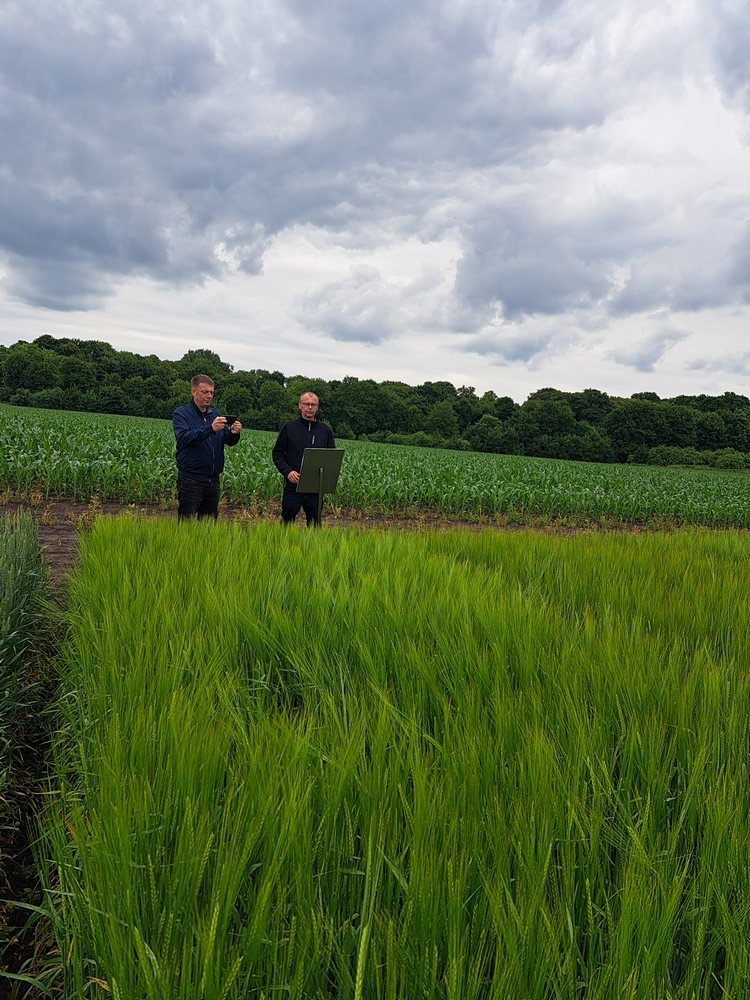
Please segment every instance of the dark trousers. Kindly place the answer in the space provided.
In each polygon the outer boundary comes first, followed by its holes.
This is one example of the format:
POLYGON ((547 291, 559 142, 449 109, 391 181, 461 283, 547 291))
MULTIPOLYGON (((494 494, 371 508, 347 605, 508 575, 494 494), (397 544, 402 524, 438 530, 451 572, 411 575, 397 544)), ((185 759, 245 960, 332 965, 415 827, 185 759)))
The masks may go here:
POLYGON ((203 482, 179 476, 177 480, 178 504, 178 521, 196 516, 199 520, 207 516, 217 519, 220 494, 220 486, 219 481, 203 482))
POLYGON ((295 487, 285 483, 282 499, 282 520, 284 524, 291 524, 295 519, 300 509, 304 508, 308 527, 318 522, 318 493, 297 493, 295 487))

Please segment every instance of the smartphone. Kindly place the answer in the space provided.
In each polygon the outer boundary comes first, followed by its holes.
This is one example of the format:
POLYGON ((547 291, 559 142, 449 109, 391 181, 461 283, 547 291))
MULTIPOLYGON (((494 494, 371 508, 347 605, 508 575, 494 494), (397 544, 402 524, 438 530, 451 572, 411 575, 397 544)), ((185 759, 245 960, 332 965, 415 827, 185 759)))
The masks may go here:
POLYGON ((226 415, 226 426, 231 427, 233 423, 237 421, 238 417, 235 415, 226 415))

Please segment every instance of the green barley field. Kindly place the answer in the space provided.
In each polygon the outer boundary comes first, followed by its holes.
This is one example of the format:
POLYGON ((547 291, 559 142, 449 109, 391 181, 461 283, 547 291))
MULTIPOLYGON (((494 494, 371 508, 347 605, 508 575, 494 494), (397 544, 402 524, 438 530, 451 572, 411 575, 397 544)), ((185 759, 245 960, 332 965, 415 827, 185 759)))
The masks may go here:
MULTIPOLYGON (((494 516, 655 521, 714 526, 750 526, 750 477, 747 473, 597 464, 383 445, 363 442, 342 442, 346 455, 337 493, 328 502, 339 508, 386 515, 427 511, 445 516, 471 519, 494 516)), ((169 421, 42 410, 3 406, 0 427, 0 486, 21 497, 37 491, 42 497, 139 503, 176 500, 173 432, 169 421)), ((245 430, 239 446, 228 450, 223 492, 232 503, 251 504, 280 499, 281 479, 269 457, 275 434, 245 430)))
POLYGON ((624 1000, 742 1000, 750 994, 750 642, 750 540, 742 533, 693 530, 673 534, 548 536, 537 533, 298 531, 262 524, 187 524, 129 517, 100 520, 82 539, 81 560, 70 588, 70 630, 63 654, 56 759, 58 787, 47 812, 39 853, 62 956, 55 986, 67 998, 112 996, 115 1000, 318 998, 322 1000, 624 1000))

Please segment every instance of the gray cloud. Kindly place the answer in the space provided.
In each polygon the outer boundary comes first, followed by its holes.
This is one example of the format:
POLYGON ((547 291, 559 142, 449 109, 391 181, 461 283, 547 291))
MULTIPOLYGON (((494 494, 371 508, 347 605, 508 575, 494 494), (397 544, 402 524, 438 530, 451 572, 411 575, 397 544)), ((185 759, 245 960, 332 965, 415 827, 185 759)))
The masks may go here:
MULTIPOLYGON (((465 252, 458 265, 452 303, 437 316, 424 306, 409 311, 409 298, 423 295, 414 284, 396 288, 378 274, 355 269, 345 280, 326 284, 297 303, 297 318, 335 339, 377 343, 405 328, 423 330, 439 319, 440 328, 474 335, 498 315, 510 319, 604 308, 615 316, 664 307, 692 309, 748 297, 747 242, 727 201, 705 209, 695 233, 676 223, 673 193, 600 183, 622 156, 598 138, 601 129, 634 104, 716 64, 727 95, 742 96, 748 86, 744 39, 748 20, 738 4, 700 8, 705 22, 686 26, 668 4, 657 12, 644 0, 613 8, 588 0, 561 2, 416 0, 412 3, 281 0, 265 5, 205 4, 184 0, 165 6, 138 0, 93 0, 86 4, 32 0, 7 4, 0 15, 0 130, 8 138, 0 163, 0 247, 9 267, 6 288, 27 302, 59 310, 96 307, 126 276, 143 275, 177 285, 237 270, 258 274, 273 236, 292 225, 322 226, 350 247, 412 236, 431 241, 458 230, 465 252), (696 236, 714 222, 718 245, 702 255, 696 236)), ((522 338, 500 346, 497 357, 525 362, 548 347, 548 341, 522 338)), ((653 344, 634 365, 652 364, 653 344)))
POLYGON ((344 341, 357 341, 370 344, 378 343, 386 339, 391 329, 390 316, 391 308, 380 271, 373 267, 364 265, 352 269, 345 279, 325 285, 315 293, 304 297, 299 302, 298 315, 310 328, 319 330, 335 340, 344 341))
POLYGON ((733 283, 742 288, 744 302, 750 301, 750 223, 745 223, 744 232, 739 236, 731 250, 731 265, 729 273, 730 279, 733 283))
POLYGON ((688 370, 697 371, 730 373, 734 375, 750 376, 750 352, 745 351, 738 354, 724 355, 717 357, 699 357, 692 360, 687 364, 688 370))
POLYGON ((423 266, 421 272, 409 281, 387 279, 378 268, 368 264, 351 266, 345 278, 323 284, 314 291, 299 297, 296 303, 295 316, 306 329, 318 331, 335 340, 377 344, 391 339, 394 330, 432 331, 446 326, 444 286, 445 276, 438 268, 423 266))
POLYGON ((509 364, 519 362, 527 363, 547 352, 555 340, 553 333, 530 332, 525 333, 522 328, 520 333, 508 334, 487 332, 466 339, 462 346, 467 351, 486 357, 494 364, 509 364))
POLYGON ((691 333, 672 330, 663 330, 636 342, 610 351, 607 355, 619 364, 630 367, 641 372, 650 372, 654 371, 656 364, 668 350, 689 337, 691 333))
POLYGON ((715 63, 719 78, 728 97, 744 103, 750 109, 750 65, 747 54, 750 50, 750 8, 741 0, 718 0, 716 11, 718 15, 714 22, 715 41, 714 46, 715 63))

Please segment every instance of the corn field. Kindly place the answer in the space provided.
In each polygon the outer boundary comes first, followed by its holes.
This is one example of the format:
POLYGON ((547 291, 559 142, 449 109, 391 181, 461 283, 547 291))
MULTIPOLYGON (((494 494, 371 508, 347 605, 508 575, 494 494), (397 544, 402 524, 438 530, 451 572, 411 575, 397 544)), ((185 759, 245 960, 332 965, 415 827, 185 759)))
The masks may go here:
MULTIPOLYGON (((607 518, 629 521, 660 519, 680 524, 750 527, 750 476, 744 473, 585 463, 343 441, 346 453, 338 490, 329 501, 334 507, 391 515, 418 509, 457 518, 504 515, 562 518, 607 518)), ((173 433, 169 421, 4 407, 0 438, 0 480, 6 491, 23 497, 34 491, 44 497, 136 503, 173 502, 177 496, 173 433)), ((231 503, 246 504, 280 498, 282 481, 269 456, 275 435, 267 432, 243 431, 240 446, 227 450, 223 489, 231 503)))

